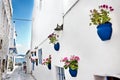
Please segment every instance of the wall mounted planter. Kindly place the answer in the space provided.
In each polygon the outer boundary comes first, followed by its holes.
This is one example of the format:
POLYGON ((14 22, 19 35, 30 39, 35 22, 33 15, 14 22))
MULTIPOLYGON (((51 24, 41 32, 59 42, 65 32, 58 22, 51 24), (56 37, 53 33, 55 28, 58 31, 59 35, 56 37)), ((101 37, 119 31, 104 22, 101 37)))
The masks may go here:
POLYGON ((98 35, 102 41, 110 40, 111 39, 112 31, 112 23, 108 22, 106 22, 106 23, 98 25, 97 27, 97 31, 98 35))
POLYGON ((51 64, 48 64, 48 69, 51 70, 51 64))
POLYGON ((73 70, 70 68, 69 67, 69 72, 72 77, 76 77, 77 75, 77 70, 73 70))
POLYGON ((57 52, 58 50, 59 52, 60 46, 59 42, 58 42, 54 44, 54 48, 57 52))

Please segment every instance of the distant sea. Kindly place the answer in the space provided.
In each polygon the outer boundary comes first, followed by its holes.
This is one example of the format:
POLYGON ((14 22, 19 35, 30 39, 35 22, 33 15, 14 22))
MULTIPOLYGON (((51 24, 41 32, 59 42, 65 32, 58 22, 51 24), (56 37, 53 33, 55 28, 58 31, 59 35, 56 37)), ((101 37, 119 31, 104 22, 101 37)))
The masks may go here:
POLYGON ((15 63, 23 63, 25 60, 25 58, 15 58, 15 63))

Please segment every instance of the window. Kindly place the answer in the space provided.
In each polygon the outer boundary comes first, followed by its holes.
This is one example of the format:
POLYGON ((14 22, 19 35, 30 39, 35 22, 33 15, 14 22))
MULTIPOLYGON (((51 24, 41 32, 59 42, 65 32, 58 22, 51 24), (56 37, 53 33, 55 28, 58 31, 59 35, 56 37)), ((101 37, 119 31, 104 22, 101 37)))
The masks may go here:
POLYGON ((34 53, 34 56, 36 56, 36 50, 34 53))
POLYGON ((38 53, 39 64, 42 64, 42 49, 40 49, 39 48, 38 53))
POLYGON ((2 44, 3 42, 1 38, 0 43, 0 49, 2 49, 2 44))
POLYGON ((107 80, 120 80, 119 78, 113 77, 109 76, 111 77, 107 77, 107 80))
POLYGON ((95 80, 120 80, 119 78, 110 76, 104 76, 94 75, 95 80))
POLYGON ((33 52, 31 52, 31 55, 34 56, 33 52))
POLYGON ((65 80, 64 68, 58 67, 56 67, 57 73, 57 80, 65 80))
POLYGON ((36 59, 36 66, 38 66, 38 59, 36 59))
POLYGON ((32 70, 34 70, 34 66, 35 62, 33 60, 32 65, 32 70))
POLYGON ((40 0, 39 4, 39 8, 41 11, 42 5, 42 0, 40 0))

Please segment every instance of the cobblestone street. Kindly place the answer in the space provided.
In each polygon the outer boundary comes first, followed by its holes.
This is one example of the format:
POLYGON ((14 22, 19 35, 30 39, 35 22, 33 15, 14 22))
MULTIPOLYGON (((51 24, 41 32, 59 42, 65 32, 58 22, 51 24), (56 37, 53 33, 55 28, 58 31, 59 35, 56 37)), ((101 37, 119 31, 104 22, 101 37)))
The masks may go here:
POLYGON ((18 67, 18 65, 13 72, 14 73, 8 73, 6 76, 5 80, 35 80, 32 76, 31 74, 25 74, 25 72, 23 71, 21 66, 18 67))

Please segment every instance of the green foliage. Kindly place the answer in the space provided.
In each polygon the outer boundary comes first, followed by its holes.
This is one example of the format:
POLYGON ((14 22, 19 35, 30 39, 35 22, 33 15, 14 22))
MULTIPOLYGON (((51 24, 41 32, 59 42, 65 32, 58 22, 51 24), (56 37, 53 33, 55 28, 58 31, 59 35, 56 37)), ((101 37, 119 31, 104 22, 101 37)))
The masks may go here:
POLYGON ((78 62, 75 60, 71 62, 70 63, 69 67, 73 70, 77 70, 78 68, 78 62))
POLYGON ((43 63, 41 64, 46 65, 51 64, 51 55, 49 55, 49 57, 45 59, 43 59, 43 63))
POLYGON ((104 4, 104 5, 99 6, 99 9, 101 10, 94 9, 89 11, 91 12, 90 17, 91 22, 90 25, 97 25, 105 23, 110 21, 111 19, 109 15, 111 11, 115 10, 110 6, 104 4))
POLYGON ((59 41, 57 39, 57 35, 53 33, 48 36, 48 37, 50 41, 50 43, 56 44, 55 43, 57 42, 55 41, 59 41))
POLYGON ((74 55, 69 58, 71 59, 69 59, 66 57, 65 57, 60 61, 63 62, 66 64, 63 66, 65 69, 70 68, 73 70, 77 70, 78 68, 78 61, 81 59, 77 56, 74 56, 74 55))

